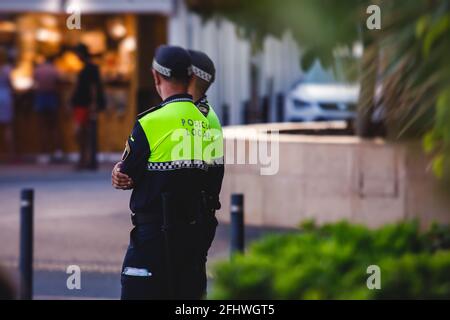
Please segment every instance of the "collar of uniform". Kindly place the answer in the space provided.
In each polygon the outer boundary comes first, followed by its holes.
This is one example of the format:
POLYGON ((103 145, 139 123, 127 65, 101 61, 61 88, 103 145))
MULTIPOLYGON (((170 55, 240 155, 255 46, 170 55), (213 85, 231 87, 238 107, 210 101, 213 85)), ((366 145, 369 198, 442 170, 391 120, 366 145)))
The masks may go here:
POLYGON ((167 98, 163 101, 162 100, 161 105, 165 105, 171 102, 178 101, 189 101, 193 102, 193 97, 189 94, 185 93, 187 94, 176 94, 171 96, 167 98))
POLYGON ((152 112, 161 108, 170 103, 175 102, 193 102, 193 99, 191 95, 187 94, 176 94, 167 98, 162 102, 158 105, 150 108, 143 112, 139 114, 138 114, 137 118, 139 119, 151 112, 152 112))

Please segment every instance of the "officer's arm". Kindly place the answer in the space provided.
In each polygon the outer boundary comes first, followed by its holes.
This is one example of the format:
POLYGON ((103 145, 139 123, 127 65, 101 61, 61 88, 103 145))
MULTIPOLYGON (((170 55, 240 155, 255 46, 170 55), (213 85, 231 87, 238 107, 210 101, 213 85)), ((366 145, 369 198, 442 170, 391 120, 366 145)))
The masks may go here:
POLYGON ((126 147, 122 157, 122 162, 119 171, 129 176, 132 180, 134 185, 138 184, 140 179, 145 171, 148 160, 150 154, 150 150, 147 138, 139 122, 137 121, 133 129, 132 133, 128 139, 126 143, 126 147))

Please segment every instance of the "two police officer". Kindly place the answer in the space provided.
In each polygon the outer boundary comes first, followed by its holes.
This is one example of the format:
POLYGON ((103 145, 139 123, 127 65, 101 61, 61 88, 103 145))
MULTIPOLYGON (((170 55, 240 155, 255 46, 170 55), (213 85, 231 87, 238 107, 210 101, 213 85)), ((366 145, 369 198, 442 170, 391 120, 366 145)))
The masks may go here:
POLYGON ((205 93, 214 79, 214 65, 207 56, 197 52, 189 53, 180 47, 162 46, 156 50, 152 68, 156 89, 163 102, 139 115, 132 132, 126 143, 126 147, 121 161, 113 168, 112 185, 119 189, 133 189, 130 201, 133 227, 130 236, 130 243, 123 263, 121 279, 122 285, 122 299, 198 299, 203 297, 206 291, 206 277, 205 266, 207 252, 214 237, 217 222, 214 211, 220 207, 218 196, 223 176, 223 148, 220 122, 206 99, 205 93), (194 104, 193 95, 198 104, 194 104))

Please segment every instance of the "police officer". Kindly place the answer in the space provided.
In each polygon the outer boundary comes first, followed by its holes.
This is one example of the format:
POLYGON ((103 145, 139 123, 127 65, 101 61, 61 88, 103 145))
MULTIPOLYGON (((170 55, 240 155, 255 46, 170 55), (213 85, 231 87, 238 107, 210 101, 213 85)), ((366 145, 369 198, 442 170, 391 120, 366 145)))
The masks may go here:
MULTIPOLYGON (((193 96, 195 103, 199 109, 207 118, 210 125, 209 136, 207 139, 207 144, 204 151, 208 163, 207 184, 206 188, 208 197, 208 207, 209 213, 203 221, 202 235, 204 236, 202 243, 202 258, 206 266, 206 261, 207 253, 213 241, 218 223, 215 215, 215 211, 220 208, 219 196, 221 189, 224 172, 223 143, 223 136, 221 124, 219 119, 213 108, 207 99, 206 93, 209 88, 215 79, 215 67, 213 61, 203 52, 192 50, 188 50, 191 57, 194 77, 189 86, 189 93, 193 96)), ((206 278, 205 280, 205 290, 206 292, 206 278)))
POLYGON ((122 285, 121 299, 199 299, 203 293, 203 262, 199 259, 198 246, 199 226, 203 213, 207 211, 205 204, 205 196, 207 166, 202 152, 203 146, 203 139, 209 128, 208 120, 197 108, 187 90, 192 77, 191 59, 187 51, 179 47, 171 46, 160 46, 156 51, 152 66, 152 71, 156 89, 164 102, 140 114, 127 143, 121 162, 114 167, 112 181, 114 187, 122 189, 133 189, 130 201, 133 227, 130 236, 130 243, 123 263, 121 279, 122 285), (117 176, 118 171, 129 177, 129 182, 117 176))

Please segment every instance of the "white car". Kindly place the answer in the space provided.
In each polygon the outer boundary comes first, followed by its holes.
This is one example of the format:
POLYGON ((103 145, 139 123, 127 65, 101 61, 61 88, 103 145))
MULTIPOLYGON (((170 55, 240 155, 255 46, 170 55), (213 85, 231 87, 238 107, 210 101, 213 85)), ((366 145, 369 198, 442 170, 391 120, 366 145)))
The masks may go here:
POLYGON ((314 121, 351 120, 355 118, 356 114, 356 108, 359 92, 359 85, 344 84, 338 83, 307 83, 303 82, 296 85, 286 96, 284 117, 285 121, 314 121))

